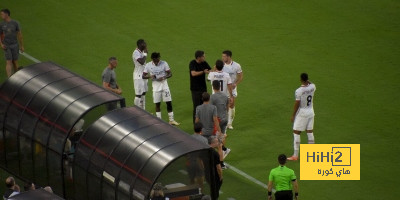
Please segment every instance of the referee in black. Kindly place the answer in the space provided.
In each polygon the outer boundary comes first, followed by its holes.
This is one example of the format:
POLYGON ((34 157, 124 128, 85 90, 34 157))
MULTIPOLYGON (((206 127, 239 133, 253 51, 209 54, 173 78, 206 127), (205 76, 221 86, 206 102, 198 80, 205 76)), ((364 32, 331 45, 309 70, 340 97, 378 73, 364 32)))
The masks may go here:
POLYGON ((193 108, 193 124, 195 121, 196 107, 202 104, 202 94, 207 91, 206 81, 205 77, 206 78, 205 74, 208 74, 211 69, 209 65, 205 60, 205 55, 204 51, 199 50, 195 52, 195 59, 191 61, 189 65, 190 75, 190 88, 192 96, 193 108))
POLYGON ((298 185, 295 174, 293 170, 288 168, 285 166, 287 159, 286 155, 282 154, 278 156, 278 161, 280 165, 276 168, 272 169, 269 176, 268 191, 268 200, 272 200, 272 186, 274 185, 276 190, 275 195, 275 200, 293 200, 293 194, 292 187, 294 188, 295 194, 295 199, 297 200, 298 198, 298 185))

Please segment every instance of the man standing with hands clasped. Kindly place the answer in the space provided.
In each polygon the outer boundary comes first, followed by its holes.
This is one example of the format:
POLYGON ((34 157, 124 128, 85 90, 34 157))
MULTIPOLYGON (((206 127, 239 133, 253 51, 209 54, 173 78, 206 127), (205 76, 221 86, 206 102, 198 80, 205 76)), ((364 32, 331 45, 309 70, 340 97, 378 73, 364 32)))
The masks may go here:
POLYGON ((109 63, 107 67, 103 70, 102 76, 103 88, 116 94, 120 95, 122 94, 122 90, 118 85, 116 79, 116 74, 114 70, 117 66, 118 64, 117 58, 115 57, 110 57, 108 61, 109 61, 109 63))
POLYGON ((3 21, 0 25, 0 34, 1 38, 0 43, 2 49, 4 50, 6 62, 6 68, 7 76, 9 77, 18 70, 18 63, 19 51, 24 52, 23 38, 20 26, 18 22, 10 18, 10 9, 2 9, 1 12, 1 17, 3 21))
MULTIPOLYGON (((117 83, 116 76, 116 74, 114 70, 117 67, 118 63, 117 58, 115 57, 110 57, 108 61, 109 61, 109 63, 107 67, 103 70, 102 77, 102 82, 103 88, 113 93, 120 95, 122 94, 122 90, 117 83)), ((107 109, 109 110, 113 110, 117 108, 117 103, 115 102, 111 102, 113 103, 106 104, 107 109)))

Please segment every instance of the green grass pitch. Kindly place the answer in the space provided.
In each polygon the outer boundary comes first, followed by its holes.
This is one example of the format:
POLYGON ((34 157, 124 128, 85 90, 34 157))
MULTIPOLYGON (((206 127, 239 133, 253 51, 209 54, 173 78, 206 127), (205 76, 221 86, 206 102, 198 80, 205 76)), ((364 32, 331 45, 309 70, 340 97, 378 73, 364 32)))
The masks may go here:
MULTIPOLYGON (((222 50, 229 49, 233 51, 233 58, 241 64, 244 71, 244 81, 239 87, 239 96, 237 100, 237 116, 235 120, 235 130, 229 132, 228 146, 233 150, 226 161, 266 184, 270 169, 277 166, 276 158, 279 153, 292 154, 292 135, 290 117, 294 101, 294 91, 299 85, 299 73, 308 72, 311 80, 316 83, 317 89, 315 100, 315 138, 317 143, 361 143, 361 181, 299 181, 301 199, 396 199, 400 170, 399 144, 400 96, 400 2, 393 0, 356 0, 340 1, 318 0, 299 1, 293 0, 222 0, 214 1, 166 0, 140 1, 130 0, 66 1, 44 0, 39 1, 19 0, 2 0, 0 7, 11 9, 11 17, 17 19, 21 24, 25 40, 25 51, 42 61, 53 61, 99 84, 102 70, 106 66, 108 57, 115 56, 119 58, 119 65, 116 71, 118 81, 129 106, 133 105, 132 61, 131 56, 137 39, 144 38, 148 43, 149 52, 159 51, 172 68, 173 76, 169 81, 172 94, 175 117, 181 124, 180 128, 191 134, 191 117, 192 107, 189 86, 188 64, 197 49, 205 50, 208 62, 212 64, 220 57, 222 50)), ((266 199, 266 190, 227 169, 220 199, 233 198, 239 200, 266 199)), ((148 112, 155 112, 150 92, 147 99, 148 112)), ((299 162, 291 162, 287 164, 299 175, 299 162)), ((0 81, 6 80, 5 67, 0 70, 0 81)), ((21 56, 20 63, 25 66, 33 63, 21 56)), ((0 55, 0 64, 4 66, 4 56, 0 55)), ((306 136, 302 135, 302 142, 306 143, 306 136)), ((1 172, 1 182, 5 174, 1 172)), ((163 104, 164 117, 166 108, 163 104)))

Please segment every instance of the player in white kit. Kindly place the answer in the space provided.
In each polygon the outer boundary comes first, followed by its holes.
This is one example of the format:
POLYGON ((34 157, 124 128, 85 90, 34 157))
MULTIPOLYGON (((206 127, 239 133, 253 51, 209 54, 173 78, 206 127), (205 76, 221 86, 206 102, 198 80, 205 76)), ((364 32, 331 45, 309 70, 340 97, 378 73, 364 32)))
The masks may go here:
POLYGON ((240 64, 232 60, 232 52, 229 50, 224 50, 222 54, 222 59, 225 64, 223 70, 223 71, 228 73, 230 75, 232 83, 232 97, 233 95, 228 113, 228 129, 233 129, 233 128, 232 124, 235 116, 235 101, 238 95, 237 88, 238 85, 242 82, 243 78, 243 73, 240 64))
POLYGON ((135 94, 134 105, 143 108, 141 109, 145 109, 145 97, 146 93, 148 90, 148 80, 142 78, 143 72, 145 67, 147 55, 147 46, 146 42, 142 39, 137 40, 137 47, 134 51, 132 55, 132 58, 135 66, 133 76, 135 94))
POLYGON ((298 160, 298 157, 300 145, 300 133, 303 131, 307 131, 308 141, 309 144, 315 144, 313 132, 314 120, 313 99, 316 88, 315 84, 311 83, 308 79, 308 74, 303 73, 300 75, 301 83, 301 87, 297 89, 295 93, 295 97, 296 101, 295 100, 294 110, 292 115, 291 120, 294 124, 293 123, 294 147, 294 155, 286 159, 289 160, 298 160))
MULTIPOLYGON (((223 61, 221 60, 217 60, 215 65, 216 69, 216 71, 209 72, 208 79, 212 84, 214 80, 217 80, 220 84, 220 91, 224 93, 229 97, 232 97, 232 82, 230 77, 229 74, 223 71, 224 65, 223 61)), ((214 95, 214 90, 213 93, 214 95)))
POLYGON ((160 53, 154 52, 151 55, 152 61, 146 64, 145 68, 143 72, 143 79, 152 79, 153 97, 153 101, 156 106, 156 116, 161 119, 161 101, 166 101, 169 120, 169 124, 178 126, 180 124, 174 120, 174 115, 172 105, 172 99, 167 80, 168 78, 172 77, 172 73, 169 66, 167 62, 160 60, 160 53))

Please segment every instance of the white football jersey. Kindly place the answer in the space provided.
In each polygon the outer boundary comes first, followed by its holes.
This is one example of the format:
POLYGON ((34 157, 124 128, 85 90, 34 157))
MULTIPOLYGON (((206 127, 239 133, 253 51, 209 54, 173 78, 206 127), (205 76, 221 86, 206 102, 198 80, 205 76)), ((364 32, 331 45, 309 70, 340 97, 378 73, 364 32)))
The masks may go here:
POLYGON ((238 63, 233 61, 229 64, 226 64, 225 62, 223 69, 224 72, 228 73, 231 79, 231 81, 235 83, 237 78, 237 74, 243 73, 242 72, 241 65, 238 63))
MULTIPOLYGON (((221 71, 213 71, 215 72, 210 72, 208 76, 208 80, 212 81, 211 82, 211 86, 214 80, 216 80, 220 82, 220 87, 221 85, 220 91, 224 93, 229 96, 230 96, 228 88, 228 85, 232 84, 231 78, 230 77, 228 73, 221 71)), ((214 91, 213 92, 214 94, 214 91)))
POLYGON ((299 111, 303 110, 304 111, 312 112, 313 115, 313 101, 314 95, 316 88, 315 84, 311 83, 305 86, 303 84, 301 87, 296 90, 295 95, 296 101, 300 101, 300 104, 299 111))
MULTIPOLYGON (((152 76, 154 75, 157 79, 160 78, 164 77, 166 76, 168 71, 170 71, 170 68, 167 62, 163 61, 161 61, 157 64, 159 65, 156 65, 152 62, 147 63, 144 70, 144 73, 148 73, 152 76)), ((158 92, 169 88, 168 84, 167 79, 165 79, 162 81, 152 80, 152 83, 153 91, 158 92)))
POLYGON ((134 79, 142 79, 142 75, 146 64, 143 65, 138 62, 137 60, 144 57, 144 52, 140 51, 139 49, 135 49, 132 55, 133 62, 135 66, 134 70, 134 74, 133 75, 134 79))

